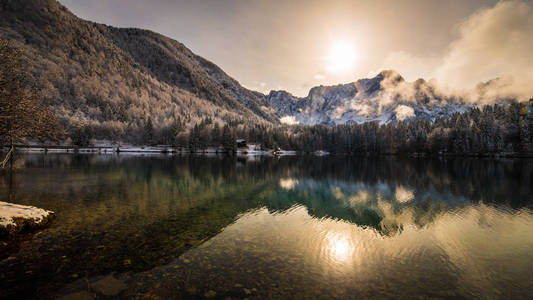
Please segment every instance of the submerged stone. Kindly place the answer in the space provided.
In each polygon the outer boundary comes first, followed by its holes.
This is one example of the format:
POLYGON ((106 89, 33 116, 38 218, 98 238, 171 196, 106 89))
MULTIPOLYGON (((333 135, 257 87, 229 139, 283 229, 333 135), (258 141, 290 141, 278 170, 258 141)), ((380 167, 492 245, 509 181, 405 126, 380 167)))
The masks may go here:
POLYGON ((205 294, 204 292, 204 297, 209 298, 215 297, 216 296, 216 292, 212 290, 207 291, 205 294))
POLYGON ((91 284, 91 287, 97 292, 102 294, 106 296, 115 296, 127 288, 126 284, 122 281, 118 280, 111 275, 109 275, 91 284))
POLYGON ((60 297, 58 300, 91 300, 95 298, 91 295, 91 294, 86 291, 80 291, 82 292, 77 292, 60 297))

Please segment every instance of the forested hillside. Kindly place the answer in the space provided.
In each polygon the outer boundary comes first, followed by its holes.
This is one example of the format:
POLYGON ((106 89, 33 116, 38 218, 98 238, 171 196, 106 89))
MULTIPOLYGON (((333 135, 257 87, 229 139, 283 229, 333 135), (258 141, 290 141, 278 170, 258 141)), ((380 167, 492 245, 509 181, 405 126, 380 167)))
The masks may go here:
POLYGON ((175 138, 208 117, 214 123, 235 125, 248 123, 259 124, 277 123, 277 118, 264 107, 264 96, 244 88, 215 65, 197 56, 180 43, 153 32, 137 29, 120 29, 79 19, 57 2, 53 0, 5 0, 0 3, 0 38, 6 39, 23 48, 28 75, 28 82, 39 94, 43 103, 52 106, 55 113, 74 141, 85 142, 90 139, 122 140, 137 143, 172 143, 175 138))

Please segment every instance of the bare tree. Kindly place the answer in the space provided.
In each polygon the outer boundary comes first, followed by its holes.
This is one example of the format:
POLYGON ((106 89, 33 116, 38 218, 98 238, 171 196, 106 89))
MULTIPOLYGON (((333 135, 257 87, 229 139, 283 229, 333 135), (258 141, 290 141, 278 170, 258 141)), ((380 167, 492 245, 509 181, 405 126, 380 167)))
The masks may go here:
POLYGON ((42 105, 35 93, 27 84, 26 75, 23 69, 22 50, 9 41, 5 40, 0 40, 0 141, 4 146, 8 144, 9 150, 4 158, 0 163, 0 168, 4 168, 13 156, 17 144, 23 143, 27 139, 36 139, 41 141, 57 139, 61 133, 58 126, 58 123, 52 112, 42 105))

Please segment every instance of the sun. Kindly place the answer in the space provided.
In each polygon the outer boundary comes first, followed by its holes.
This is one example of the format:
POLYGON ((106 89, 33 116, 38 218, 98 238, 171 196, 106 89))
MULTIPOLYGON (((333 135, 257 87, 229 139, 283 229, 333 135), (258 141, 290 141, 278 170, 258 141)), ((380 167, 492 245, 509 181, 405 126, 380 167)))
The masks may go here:
POLYGON ((329 53, 327 57, 327 65, 326 69, 331 72, 338 73, 349 71, 352 69, 356 59, 356 52, 353 44, 346 41, 340 41, 332 44, 329 53))

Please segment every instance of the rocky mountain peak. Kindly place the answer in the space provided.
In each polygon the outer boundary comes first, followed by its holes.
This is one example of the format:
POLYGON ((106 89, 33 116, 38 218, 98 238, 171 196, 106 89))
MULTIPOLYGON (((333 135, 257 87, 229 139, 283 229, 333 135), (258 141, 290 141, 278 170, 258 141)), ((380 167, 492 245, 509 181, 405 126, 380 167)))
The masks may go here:
POLYGON ((452 99, 448 99, 444 96, 437 94, 431 84, 422 79, 412 82, 408 82, 397 72, 393 70, 385 70, 370 78, 363 78, 351 83, 329 86, 319 86, 311 88, 306 98, 297 98, 283 91, 271 92, 267 97, 270 103, 277 111, 279 117, 291 116, 301 124, 309 125, 320 124, 330 124, 361 123, 371 121, 377 121, 381 123, 393 122, 408 119, 421 118, 434 119, 439 116, 449 116, 454 113, 465 111, 467 106, 452 99))

